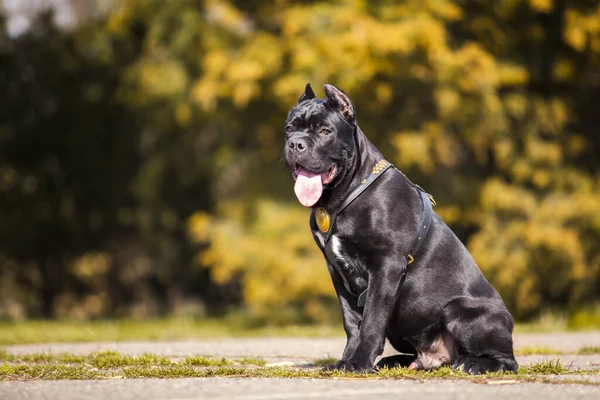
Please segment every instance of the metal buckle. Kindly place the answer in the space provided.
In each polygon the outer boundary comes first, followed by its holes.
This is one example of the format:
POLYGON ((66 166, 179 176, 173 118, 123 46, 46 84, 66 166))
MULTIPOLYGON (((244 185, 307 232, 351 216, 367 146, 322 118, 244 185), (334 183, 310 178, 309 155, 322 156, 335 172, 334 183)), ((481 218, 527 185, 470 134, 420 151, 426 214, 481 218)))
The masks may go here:
POLYGON ((414 257, 410 254, 408 254, 407 257, 409 260, 408 264, 406 265, 409 265, 414 262, 414 257))
POLYGON ((433 206, 437 206, 437 203, 431 194, 428 194, 428 196, 433 206))

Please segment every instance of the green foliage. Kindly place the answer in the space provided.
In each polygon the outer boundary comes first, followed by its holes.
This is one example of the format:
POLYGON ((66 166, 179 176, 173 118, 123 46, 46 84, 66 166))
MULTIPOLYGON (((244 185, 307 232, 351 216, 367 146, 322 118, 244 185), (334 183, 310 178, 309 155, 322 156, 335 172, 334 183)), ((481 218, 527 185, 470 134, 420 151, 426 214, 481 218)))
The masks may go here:
POLYGON ((221 0, 191 1, 127 0, 65 32, 53 26, 46 15, 18 38, 7 35, 5 19, 0 19, 0 91, 0 261, 0 318, 16 319, 34 316, 57 316, 82 319, 124 315, 145 316, 170 312, 199 315, 237 309, 261 322, 328 321, 337 318, 337 305, 322 257, 312 242, 307 224, 308 212, 293 200, 291 177, 279 160, 283 143, 282 123, 306 83, 335 83, 355 100, 360 126, 389 159, 435 196, 440 205, 436 210, 468 246, 483 271, 518 318, 526 319, 556 307, 574 313, 571 326, 598 322, 600 283, 600 163, 599 115, 600 7, 590 1, 516 0, 497 2, 453 0, 392 2, 355 0, 346 2, 240 1, 221 0))

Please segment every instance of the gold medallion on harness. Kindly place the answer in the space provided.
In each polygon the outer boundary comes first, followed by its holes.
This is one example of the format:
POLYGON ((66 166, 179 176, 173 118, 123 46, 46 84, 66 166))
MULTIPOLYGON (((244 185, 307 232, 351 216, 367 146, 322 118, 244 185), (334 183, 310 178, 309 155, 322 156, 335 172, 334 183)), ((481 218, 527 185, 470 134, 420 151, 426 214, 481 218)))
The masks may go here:
POLYGON ((316 223, 320 231, 325 233, 326 232, 330 229, 330 223, 331 225, 330 217, 328 213, 324 208, 320 207, 318 207, 315 212, 315 217, 316 223))

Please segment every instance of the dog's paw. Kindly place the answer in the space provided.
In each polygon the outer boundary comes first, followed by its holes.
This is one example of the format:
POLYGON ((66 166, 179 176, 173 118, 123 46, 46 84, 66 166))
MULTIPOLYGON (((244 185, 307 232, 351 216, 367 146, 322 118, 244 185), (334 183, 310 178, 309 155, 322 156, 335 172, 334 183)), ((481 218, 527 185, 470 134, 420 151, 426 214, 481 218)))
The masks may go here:
POLYGON ((340 363, 341 361, 336 362, 338 363, 328 364, 326 365, 321 368, 321 371, 333 371, 338 369, 337 367, 340 363))
POLYGON ((375 369, 371 363, 358 362, 341 360, 334 364, 330 364, 322 368, 323 371, 331 371, 336 370, 350 372, 361 372, 374 373, 375 369))
MULTIPOLYGON (((516 369, 510 361, 506 359, 502 360, 498 360, 490 358, 467 356, 461 356, 451 365, 455 369, 472 375, 483 374, 489 372, 494 372, 505 371, 516 372, 516 369)), ((513 360, 512 360, 516 366, 516 361, 513 360)))

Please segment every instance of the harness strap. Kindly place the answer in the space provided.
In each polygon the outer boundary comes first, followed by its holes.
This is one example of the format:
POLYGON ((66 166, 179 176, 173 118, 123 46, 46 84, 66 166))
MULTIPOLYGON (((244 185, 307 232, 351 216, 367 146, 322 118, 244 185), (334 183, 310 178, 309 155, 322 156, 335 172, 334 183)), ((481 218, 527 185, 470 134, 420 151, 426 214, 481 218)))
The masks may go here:
POLYGON ((339 214, 357 198, 361 194, 373 183, 386 172, 390 168, 394 165, 385 160, 381 160, 373 167, 372 172, 367 178, 361 181, 361 185, 352 192, 341 205, 338 214, 339 214))
MULTIPOLYGON (((327 250, 327 244, 331 236, 336 218, 341 213, 372 184, 388 170, 395 166, 386 160, 380 160, 373 168, 372 173, 366 178, 361 181, 361 185, 354 190, 346 199, 342 204, 337 212, 329 217, 330 219, 326 233, 317 229, 317 234, 320 235, 326 258, 341 278, 345 287, 349 293, 358 298, 357 303, 359 307, 364 307, 366 301, 367 289, 358 295, 354 293, 342 270, 336 261, 336 256, 327 250)), ((433 212, 432 205, 437 205, 432 196, 424 191, 420 186, 415 184, 408 180, 409 184, 419 193, 422 205, 422 215, 419 228, 419 234, 413 247, 411 252, 407 254, 407 266, 414 262, 415 256, 424 242, 430 229, 433 212)), ((313 208, 311 215, 311 221, 316 221, 315 216, 316 209, 313 208)), ((402 172, 396 169, 398 172, 402 172)))
MULTIPOLYGON (((331 220, 330 224, 331 226, 328 231, 325 238, 325 243, 329 242, 333 229, 330 228, 334 225, 336 217, 343 212, 343 210, 347 207, 384 173, 394 165, 386 160, 380 160, 373 168, 371 174, 366 178, 362 180, 360 185, 350 194, 342 204, 337 212, 330 216, 331 220)), ((315 209, 313 209, 311 217, 314 217, 315 209)))
MULTIPOLYGON (((422 205, 422 215, 419 230, 419 234, 411 252, 407 254, 407 266, 415 261, 414 257, 418 252, 427 237, 431 224, 433 212, 432 204, 435 204, 432 196, 425 192, 420 186, 413 184, 413 186, 419 193, 422 205)), ((366 288, 358 297, 357 303, 358 307, 364 307, 368 290, 366 288)), ((337 273, 342 273, 339 269, 337 273)))
POLYGON ((432 203, 430 195, 425 192, 420 186, 416 185, 414 187, 418 190, 422 204, 422 214, 421 223, 419 229, 419 235, 415 244, 413 247, 413 251, 407 255, 408 261, 408 266, 414 261, 414 257, 424 242, 428 234, 431 224, 432 217, 433 213, 432 203))

